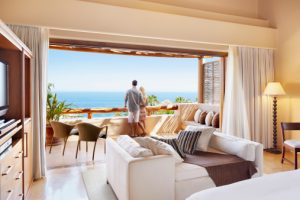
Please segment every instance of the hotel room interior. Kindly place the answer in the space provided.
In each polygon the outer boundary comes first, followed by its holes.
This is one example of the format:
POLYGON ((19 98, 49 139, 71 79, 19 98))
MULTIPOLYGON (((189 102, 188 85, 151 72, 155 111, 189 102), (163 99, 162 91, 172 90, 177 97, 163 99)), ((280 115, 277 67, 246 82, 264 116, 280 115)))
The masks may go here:
MULTIPOLYGON (((300 1, 294 0, 97 0, 0 0, 0 196, 1 200, 25 199, 36 200, 48 199, 135 200, 212 200, 216 199, 235 200, 239 199, 254 200, 298 199, 300 187, 300 175, 297 154, 300 150, 300 56, 300 1), (56 98, 48 87, 48 50, 58 50, 104 54, 174 58, 197 58, 197 102, 181 102, 147 106, 146 129, 147 135, 143 137, 131 137, 127 117, 121 114, 114 117, 94 117, 98 113, 127 113, 127 108, 79 108, 61 109, 59 113, 50 113, 49 100, 56 98), (60 116, 74 116, 85 114, 85 118, 64 118, 60 116)), ((172 70, 165 75, 172 78, 172 70)), ((72 78, 71 72, 64 77, 72 78)))

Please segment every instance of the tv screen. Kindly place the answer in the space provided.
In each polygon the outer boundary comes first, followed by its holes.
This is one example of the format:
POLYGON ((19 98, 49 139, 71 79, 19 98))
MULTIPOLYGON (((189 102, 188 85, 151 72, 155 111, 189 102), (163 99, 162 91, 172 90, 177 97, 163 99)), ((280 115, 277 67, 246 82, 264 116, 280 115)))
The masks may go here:
POLYGON ((4 115, 6 113, 8 106, 9 102, 8 104, 8 65, 1 61, 0 62, 0 116, 4 115))

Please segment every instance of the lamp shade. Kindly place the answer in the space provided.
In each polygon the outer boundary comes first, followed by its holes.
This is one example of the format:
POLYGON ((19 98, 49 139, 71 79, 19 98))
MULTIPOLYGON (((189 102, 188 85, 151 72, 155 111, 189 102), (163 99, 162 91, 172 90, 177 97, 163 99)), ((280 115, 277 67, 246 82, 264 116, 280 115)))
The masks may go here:
POLYGON ((264 94, 268 96, 282 96, 286 94, 283 88, 279 82, 269 82, 266 87, 264 91, 264 94))

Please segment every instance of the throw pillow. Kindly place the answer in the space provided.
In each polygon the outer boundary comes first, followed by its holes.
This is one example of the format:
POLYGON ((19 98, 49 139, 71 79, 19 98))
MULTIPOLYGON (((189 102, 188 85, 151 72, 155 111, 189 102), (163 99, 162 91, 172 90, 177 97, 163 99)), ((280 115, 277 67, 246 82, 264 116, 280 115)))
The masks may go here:
POLYGON ((197 123, 199 123, 200 115, 202 111, 203 110, 199 109, 195 112, 194 119, 194 121, 197 123))
POLYGON ((181 158, 185 158, 185 155, 183 151, 179 148, 179 144, 178 143, 177 138, 161 138, 152 136, 152 138, 166 143, 173 147, 173 148, 178 154, 181 158))
POLYGON ((201 131, 181 131, 179 134, 178 138, 179 148, 185 153, 189 154, 193 154, 196 149, 198 140, 201 134, 201 131))
POLYGON ((215 128, 211 127, 204 126, 192 126, 190 125, 185 128, 185 131, 200 131, 201 133, 201 134, 197 142, 197 145, 196 150, 203 151, 205 152, 208 151, 208 147, 212 136, 214 131, 215 131, 215 128))
POLYGON ((173 148, 173 147, 165 143, 154 139, 149 137, 138 137, 134 139, 136 140, 135 141, 141 145, 142 147, 150 149, 153 153, 155 155, 170 155, 173 157, 176 164, 184 162, 183 161, 183 160, 173 148))
POLYGON ((212 126, 215 128, 219 128, 219 113, 216 113, 213 118, 212 121, 212 126))
POLYGON ((137 142, 127 135, 121 135, 123 136, 119 136, 116 142, 117 142, 120 147, 122 148, 129 154, 133 157, 142 157, 153 156, 153 154, 151 150, 140 146, 137 142))
POLYGON ((200 124, 205 124, 205 121, 207 113, 208 112, 205 111, 201 112, 199 119, 200 124))
POLYGON ((215 112, 211 111, 206 115, 205 122, 205 123, 207 126, 211 126, 213 117, 214 117, 214 113, 215 112))

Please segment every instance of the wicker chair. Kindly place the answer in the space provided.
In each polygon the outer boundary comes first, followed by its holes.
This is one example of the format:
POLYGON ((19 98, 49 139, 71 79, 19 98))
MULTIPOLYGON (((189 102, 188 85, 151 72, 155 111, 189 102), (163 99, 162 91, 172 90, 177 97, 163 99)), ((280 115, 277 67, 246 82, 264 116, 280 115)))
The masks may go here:
POLYGON ((57 121, 51 121, 51 126, 53 129, 54 133, 51 141, 49 153, 51 153, 52 147, 52 145, 54 137, 58 138, 62 138, 64 140, 64 144, 63 151, 62 155, 64 155, 66 145, 68 138, 71 134, 72 130, 74 127, 74 125, 70 125, 57 121))
MULTIPOLYGON (((99 127, 89 123, 80 123, 76 125, 76 126, 79 132, 79 138, 77 146, 76 155, 75 157, 77 158, 79 147, 80 149, 80 142, 83 141, 90 142, 94 142, 94 144, 93 155, 92 160, 94 160, 95 150, 98 138, 101 138, 106 139, 107 136, 108 126, 103 126, 99 127), (100 134, 103 129, 105 129, 105 132, 102 134, 100 134)), ((105 142, 104 145, 104 153, 106 148, 105 147, 105 142)))

